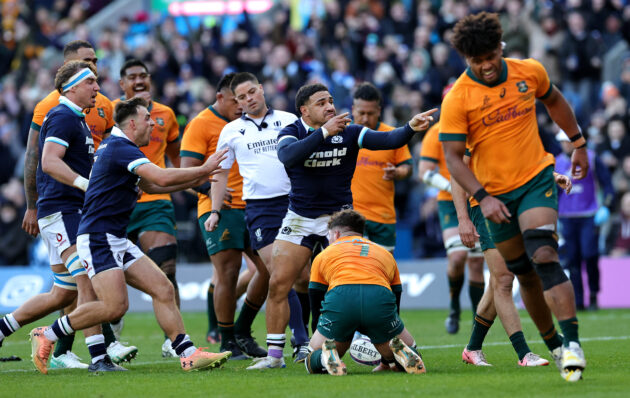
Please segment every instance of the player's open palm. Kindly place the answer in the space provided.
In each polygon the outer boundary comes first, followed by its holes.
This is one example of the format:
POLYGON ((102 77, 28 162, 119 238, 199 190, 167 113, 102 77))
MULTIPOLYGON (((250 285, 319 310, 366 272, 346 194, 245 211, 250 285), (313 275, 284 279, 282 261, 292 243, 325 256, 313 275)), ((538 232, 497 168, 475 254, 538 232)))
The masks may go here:
POLYGON ((347 112, 335 116, 328 120, 322 127, 325 128, 329 135, 333 136, 338 134, 340 132, 345 128, 347 124, 351 122, 351 119, 348 118, 349 113, 347 112))
POLYGON ((485 218, 495 223, 509 223, 510 221, 511 214, 503 202, 491 196, 487 196, 481 200, 480 204, 482 212, 485 218))
POLYGON ((434 119, 431 115, 438 111, 437 107, 432 109, 415 115, 409 122, 410 127, 415 131, 422 131, 426 130, 434 119))
POLYGON ((210 174, 215 174, 214 171, 220 171, 219 165, 222 161, 226 159, 226 155, 228 148, 223 149, 216 152, 210 156, 208 158, 203 165, 204 169, 210 174))

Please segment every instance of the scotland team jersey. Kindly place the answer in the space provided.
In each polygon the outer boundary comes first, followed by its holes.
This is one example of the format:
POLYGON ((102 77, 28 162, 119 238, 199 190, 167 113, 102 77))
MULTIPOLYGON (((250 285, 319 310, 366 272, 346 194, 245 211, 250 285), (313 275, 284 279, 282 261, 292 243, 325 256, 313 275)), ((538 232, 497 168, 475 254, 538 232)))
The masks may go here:
MULTIPOLYGON (((343 208, 352 208, 352 201, 351 182, 356 166, 359 149, 359 137, 364 127, 360 125, 350 125, 337 135, 327 137, 309 157, 295 167, 285 167, 291 183, 291 190, 289 196, 289 209, 304 217, 316 218, 324 214, 331 214, 343 208)), ((300 140, 315 132, 308 132, 301 119, 281 130, 278 140, 295 138, 300 140)), ((316 134, 322 134, 318 129, 316 134)))
POLYGON ((276 147, 278 139, 278 134, 283 128, 296 120, 296 116, 287 112, 270 109, 258 125, 245 115, 227 124, 221 132, 217 145, 217 151, 228 147, 227 158, 220 164, 221 168, 230 170, 235 160, 238 162, 240 172, 243 178, 243 199, 265 199, 288 195, 290 188, 290 183, 283 164, 278 160, 276 147))
POLYGON ((61 183, 42 171, 41 156, 45 142, 52 142, 64 146, 66 150, 63 160, 71 169, 83 177, 88 179, 92 165, 94 150, 93 140, 90 130, 85 121, 85 116, 77 106, 64 97, 60 97, 60 104, 50 110, 43 122, 39 136, 39 145, 40 157, 36 175, 36 184, 39 197, 37 203, 37 215, 39 219, 57 212, 80 212, 83 205, 85 195, 83 191, 78 188, 61 183))
POLYGON ((114 126, 111 136, 102 142, 94 157, 94 164, 88 188, 86 193, 82 216, 77 235, 92 233, 108 233, 120 238, 126 237, 126 232, 130 217, 138 199, 138 189, 137 185, 139 178, 134 172, 138 166, 150 162, 137 146, 121 131, 114 126))

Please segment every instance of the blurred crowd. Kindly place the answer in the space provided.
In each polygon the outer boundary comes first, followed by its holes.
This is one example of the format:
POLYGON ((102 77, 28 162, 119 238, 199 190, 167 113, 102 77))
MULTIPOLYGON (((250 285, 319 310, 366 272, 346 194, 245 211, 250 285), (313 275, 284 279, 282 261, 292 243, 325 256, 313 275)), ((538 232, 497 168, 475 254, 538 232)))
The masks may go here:
MULTIPOLYGON (((350 109, 353 86, 363 81, 371 81, 384 93, 383 122, 399 126, 417 112, 440 104, 442 89, 465 69, 465 63, 450 45, 451 29, 460 17, 483 10, 501 13, 506 57, 534 57, 543 63, 552 79, 571 103, 591 149, 595 150, 611 173, 616 193, 610 220, 602 228, 605 234, 600 250, 605 254, 630 255, 630 3, 626 0, 402 0, 276 1, 268 12, 258 15, 176 17, 145 11, 116 21, 109 27, 94 33, 89 27, 89 18, 110 2, 103 0, 3 0, 0 48, 0 207, 0 263, 25 263, 29 238, 18 239, 25 199, 19 191, 24 151, 34 105, 52 90, 55 71, 62 63, 61 49, 68 40, 88 39, 97 48, 99 79, 102 92, 111 99, 120 97, 119 69, 129 56, 145 60, 152 74, 154 100, 174 108, 182 133, 187 121, 214 101, 214 85, 225 72, 246 70, 257 75, 262 82, 268 102, 275 109, 294 111, 294 95, 302 84, 319 80, 329 86, 339 110, 350 109)), ((425 187, 416 176, 398 184, 396 201, 400 227, 413 232, 411 254, 415 257, 443 256, 434 189, 425 187)), ((196 230, 194 197, 182 193, 175 195, 181 244, 187 261, 206 261, 205 251, 196 230)), ((561 151, 554 138, 557 131, 542 107, 538 110, 541 135, 548 151, 556 154, 561 151)), ((419 141, 411 144, 414 157, 419 157, 419 141)))

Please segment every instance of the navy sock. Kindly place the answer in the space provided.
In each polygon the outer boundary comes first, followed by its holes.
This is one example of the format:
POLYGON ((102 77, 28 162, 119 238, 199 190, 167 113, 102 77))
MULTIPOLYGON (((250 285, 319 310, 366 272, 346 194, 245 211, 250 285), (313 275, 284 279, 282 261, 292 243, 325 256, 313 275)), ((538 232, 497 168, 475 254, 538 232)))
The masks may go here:
POLYGON ((308 342, 309 338, 304 323, 303 324, 301 305, 298 297, 294 289, 291 289, 288 296, 290 310, 290 314, 289 325, 291 329, 292 333, 295 338, 295 343, 299 345, 308 342))

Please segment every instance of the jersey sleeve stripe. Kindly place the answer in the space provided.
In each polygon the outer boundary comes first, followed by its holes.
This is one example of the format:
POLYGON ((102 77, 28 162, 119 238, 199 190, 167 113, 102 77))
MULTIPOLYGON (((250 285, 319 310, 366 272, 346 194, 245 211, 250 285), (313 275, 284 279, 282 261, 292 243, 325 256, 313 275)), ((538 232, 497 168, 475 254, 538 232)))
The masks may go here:
POLYGON ((395 165, 398 166, 404 165, 406 164, 413 165, 413 161, 410 157, 410 159, 405 160, 395 165))
POLYGON ((180 157, 191 157, 200 160, 204 160, 205 155, 196 152, 184 150, 180 150, 180 157))
POLYGON ((45 140, 45 142, 53 142, 68 148, 69 146, 68 142, 57 137, 47 137, 45 140))
POLYGON ((439 163, 438 159, 430 157, 425 156, 421 156, 420 159, 425 161, 429 161, 435 163, 439 163))
POLYGON ((328 288, 328 286, 324 284, 318 282, 314 282, 313 281, 309 282, 309 289, 321 290, 326 291, 328 288))
POLYGON ((133 161, 128 164, 127 169, 131 172, 135 174, 135 169, 142 164, 151 163, 149 159, 145 158, 141 158, 133 161))
POLYGON ((278 141, 278 143, 285 139, 290 138, 295 139, 293 140, 298 140, 298 138, 294 136, 290 135, 284 135, 286 136, 282 136, 278 141))
POLYGON ((553 85, 550 81, 550 85, 549 88, 545 94, 544 93, 541 97, 537 97, 542 100, 543 100, 549 97, 551 94, 553 90, 553 85))
POLYGON ((365 134, 368 130, 368 128, 367 127, 363 127, 361 130, 361 131, 358 138, 358 144, 359 148, 363 148, 362 142, 365 134))
POLYGON ((467 137, 467 135, 466 134, 446 133, 440 133, 439 136, 439 141, 461 141, 465 142, 467 137))
POLYGON ((41 128, 41 126, 34 122, 31 122, 30 127, 32 129, 39 132, 41 128))

